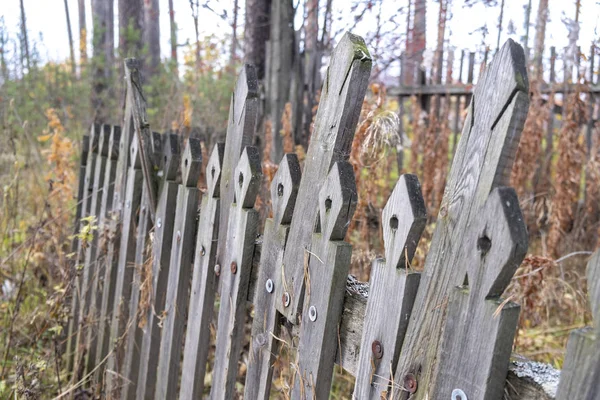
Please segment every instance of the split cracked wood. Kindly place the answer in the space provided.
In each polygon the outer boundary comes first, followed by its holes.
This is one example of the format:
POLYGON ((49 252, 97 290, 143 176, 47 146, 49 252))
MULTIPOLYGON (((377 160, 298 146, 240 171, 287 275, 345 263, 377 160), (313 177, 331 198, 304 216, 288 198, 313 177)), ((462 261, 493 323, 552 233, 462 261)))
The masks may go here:
POLYGON ((147 316, 143 329, 143 336, 140 354, 140 368, 136 396, 137 400, 154 399, 156 384, 162 319, 165 305, 173 232, 175 219, 175 208, 178 186, 175 180, 177 176, 177 170, 181 157, 178 135, 167 134, 163 147, 163 182, 156 212, 156 220, 154 226, 154 238, 152 252, 152 287, 149 295, 150 303, 147 309, 139 311, 147 316))
POLYGON ((226 242, 226 252, 223 256, 220 271, 221 290, 216 341, 215 360, 213 371, 213 379, 210 396, 212 400, 222 399, 227 400, 234 397, 236 377, 238 369, 238 364, 243 338, 247 295, 258 224, 258 212, 253 208, 261 183, 262 174, 258 150, 254 147, 246 147, 235 170, 234 177, 235 190, 234 201, 231 205, 224 204, 224 207, 230 207, 227 235, 221 238, 221 242, 226 242))
MULTIPOLYGON (((523 49, 510 39, 496 55, 494 59, 483 75, 475 90, 461 138, 452 166, 428 255, 394 379, 395 386, 400 387, 408 373, 413 374, 419 387, 411 398, 419 399, 430 398, 435 386, 442 330, 446 322, 446 305, 453 288, 462 284, 466 267, 459 259, 461 239, 494 188, 507 183, 528 108, 528 84, 523 49)), ((408 398, 409 392, 403 391, 402 398, 408 398)))
POLYGON ((596 250, 589 261, 587 267, 587 275, 588 293, 592 315, 594 322, 594 327, 587 327, 571 332, 567 345, 566 354, 556 399, 561 400, 573 399, 596 400, 600 399, 600 389, 599 385, 600 379, 600 250, 596 250))
POLYGON ((155 399, 160 400, 176 398, 179 377, 182 342, 184 338, 184 324, 187 319, 188 295, 189 286, 192 276, 192 260, 197 223, 197 211, 199 190, 196 186, 200 175, 202 164, 201 148, 199 139, 190 137, 182 155, 181 169, 182 183, 178 189, 174 229, 171 248, 171 254, 163 324, 161 335, 155 399))
POLYGON ((298 359, 291 398, 297 400, 329 398, 335 360, 334 355, 339 345, 338 338, 340 321, 342 314, 347 275, 350 265, 352 246, 343 240, 355 211, 357 202, 357 195, 353 167, 347 162, 341 161, 335 163, 326 178, 318 195, 318 213, 307 263, 304 266, 304 279, 306 283, 306 292, 300 328, 298 350, 298 359))
POLYGON ((210 341, 210 326, 213 316, 217 277, 215 271, 215 261, 219 228, 221 172, 225 145, 218 142, 214 147, 206 168, 207 190, 202 199, 195 252, 192 283, 186 334, 181 383, 180 400, 191 400, 201 398, 203 393, 204 385, 204 379, 198 379, 205 375, 210 341))
POLYGON ((393 376, 419 284, 420 274, 410 270, 410 264, 427 221, 425 205, 418 179, 415 175, 401 175, 382 213, 385 259, 374 260, 371 271, 368 302, 363 324, 364 324, 358 363, 353 398, 379 400, 388 392, 392 399, 395 389, 390 383, 393 376))
POLYGON ((276 282, 276 298, 281 300, 287 291, 291 303, 286 307, 281 301, 277 301, 277 308, 291 323, 298 323, 297 314, 303 305, 304 287, 304 263, 305 251, 310 249, 314 221, 317 214, 318 194, 334 162, 348 159, 355 130, 369 79, 372 62, 363 39, 347 32, 334 50, 321 93, 320 102, 315 121, 312 138, 308 149, 302 178, 299 189, 296 209, 292 218, 288 240, 295 244, 285 252, 283 278, 286 282, 276 282))
POLYGON ((275 339, 279 334, 281 315, 276 309, 275 282, 281 282, 281 269, 289 226, 294 210, 301 174, 299 161, 295 154, 286 154, 283 158, 276 173, 273 178, 270 189, 273 206, 273 218, 267 219, 265 223, 263 243, 254 302, 254 315, 249 358, 246 375, 244 398, 269 400, 274 360, 278 353, 279 341, 275 339))

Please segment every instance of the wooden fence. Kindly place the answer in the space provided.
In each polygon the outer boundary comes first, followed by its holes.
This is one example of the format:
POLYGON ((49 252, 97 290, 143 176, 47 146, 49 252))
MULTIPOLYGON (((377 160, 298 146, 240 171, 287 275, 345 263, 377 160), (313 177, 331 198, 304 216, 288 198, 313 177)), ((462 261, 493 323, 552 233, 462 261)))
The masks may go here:
MULTIPOLYGON (((369 284, 360 284, 348 275, 352 247, 344 238, 358 201, 353 169, 347 161, 371 69, 371 58, 362 38, 347 33, 334 51, 324 83, 312 137, 303 168, 295 154, 285 154, 270 185, 273 216, 265 220, 263 234, 255 203, 262 179, 259 151, 250 145, 255 129, 259 102, 254 67, 247 65, 241 70, 232 98, 225 144, 216 144, 204 165, 200 141, 192 136, 184 143, 178 135, 152 133, 148 126, 136 60, 125 61, 127 88, 124 127, 94 125, 83 143, 79 197, 76 279, 72 292, 73 316, 68 329, 67 354, 75 383, 66 395, 78 397, 84 390, 106 398, 155 399, 237 398, 266 399, 270 396, 274 361, 281 349, 293 355, 286 399, 327 399, 336 363, 356 378, 354 399, 406 398, 499 399, 506 393, 511 399, 550 398, 534 373, 509 362, 520 306, 500 297, 527 251, 527 234, 515 192, 505 186, 528 108, 528 85, 522 48, 509 40, 481 78, 473 94, 468 117, 456 154, 424 271, 416 272, 409 267, 426 221, 426 209, 416 176, 400 176, 383 212, 384 258, 374 260, 369 284), (252 318, 249 352, 242 360, 248 319, 252 318), (240 362, 245 366, 245 386, 237 386, 240 362), (209 370, 210 391, 203 386, 209 370), (254 314, 248 313, 248 302, 254 303, 254 314)), ((600 354, 592 329, 577 333, 571 341, 558 398, 599 398, 596 384, 600 354)), ((600 255, 590 261, 590 290, 596 319, 600 309, 600 255)))

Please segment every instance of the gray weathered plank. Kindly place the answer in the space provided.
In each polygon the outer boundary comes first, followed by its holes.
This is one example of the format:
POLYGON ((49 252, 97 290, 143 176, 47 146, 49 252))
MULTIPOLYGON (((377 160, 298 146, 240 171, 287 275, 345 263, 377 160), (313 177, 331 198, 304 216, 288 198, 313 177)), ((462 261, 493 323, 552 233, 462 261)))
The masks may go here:
POLYGON ((246 147, 235 170, 233 183, 235 188, 235 202, 229 206, 229 223, 227 235, 220 239, 226 242, 226 250, 220 270, 221 291, 217 330, 215 361, 213 371, 213 379, 210 396, 212 400, 234 398, 235 384, 240 353, 243 338, 247 295, 256 235, 258 226, 258 213, 253 207, 260 187, 262 175, 258 150, 254 147, 246 147))
POLYGON ((271 384, 274 358, 278 351, 279 341, 275 339, 279 334, 279 329, 281 317, 275 306, 274 284, 281 281, 281 268, 289 226, 294 210, 301 175, 300 164, 295 154, 285 154, 273 179, 270 187, 273 206, 273 218, 267 219, 265 225, 261 257, 257 281, 258 285, 254 300, 254 314, 249 359, 247 367, 244 398, 268 400, 271 384))
POLYGON ((353 397, 357 399, 369 399, 378 400, 382 398, 382 393, 391 393, 393 397, 394 388, 389 389, 402 344, 420 280, 420 274, 410 270, 410 264, 427 220, 425 205, 417 177, 413 175, 401 175, 383 211, 382 218, 385 253, 385 260, 375 260, 371 269, 369 298, 365 315, 361 348, 367 350, 360 353, 353 397))
POLYGON ((178 386, 184 326, 187 315, 189 288, 192 276, 192 259, 194 251, 194 237, 196 233, 197 221, 196 222, 199 190, 196 186, 200 175, 202 164, 201 148, 199 139, 190 137, 183 153, 181 167, 182 182, 178 190, 174 229, 171 248, 171 254, 163 324, 161 335, 155 399, 159 400, 175 398, 178 386))
POLYGON ((186 334, 181 383, 180 400, 189 400, 201 398, 203 394, 205 373, 209 347, 210 335, 210 326, 213 317, 217 278, 214 270, 219 227, 221 169, 223 160, 224 144, 218 142, 214 147, 206 168, 207 190, 202 199, 195 252, 192 282, 186 334))
POLYGON ((306 280, 306 293, 299 336, 297 369, 295 375, 291 399, 328 398, 332 379, 335 360, 333 356, 339 346, 338 337, 340 319, 342 315, 347 273, 350 266, 352 246, 343 241, 356 207, 357 197, 353 168, 348 162, 340 161, 335 163, 326 178, 318 195, 318 211, 316 232, 314 232, 308 259, 304 266, 304 275, 302 279, 306 280))
POLYGON ((476 218, 465 233, 457 262, 466 266, 466 272, 463 276, 464 283, 450 294, 447 309, 447 320, 442 338, 437 379, 432 398, 448 398, 458 389, 470 399, 501 399, 507 374, 514 337, 516 331, 520 307, 515 303, 503 301, 500 297, 510 282, 513 275, 525 256, 528 245, 528 235, 515 191, 511 188, 501 187, 492 191, 483 209, 476 213, 476 218))
POLYGON ((587 265, 587 279, 589 300, 595 327, 588 327, 576 330, 571 333, 568 341, 565 359, 558 389, 557 400, 577 399, 594 400, 600 399, 600 276, 600 250, 596 250, 587 265))
POLYGON ((152 252, 152 287, 149 295, 149 306, 147 310, 139 310, 146 315, 146 321, 143 325, 143 336, 140 354, 140 368, 136 393, 137 400, 148 399, 154 399, 157 376, 156 378, 161 330, 160 326, 162 321, 165 304, 173 233, 175 218, 175 208, 178 186, 175 181, 181 157, 177 135, 167 134, 163 149, 163 157, 164 161, 163 170, 163 182, 156 212, 156 221, 154 225, 154 236, 152 252))
POLYGON ((276 298, 281 300, 286 288, 291 298, 290 305, 286 308, 281 301, 276 302, 278 310, 292 322, 297 324, 297 315, 303 303, 304 285, 304 263, 305 251, 310 248, 314 222, 317 214, 318 194, 333 163, 348 159, 355 130, 371 71, 371 59, 363 39, 347 32, 333 52, 331 61, 323 86, 312 137, 307 154, 302 178, 299 189, 296 209, 290 225, 289 241, 295 245, 289 248, 284 257, 284 283, 276 282, 276 298))
MULTIPOLYGON (((447 300, 454 287, 461 284, 467 266, 459 262, 459 252, 462 238, 492 189, 503 184, 508 180, 528 107, 528 84, 523 51, 519 45, 510 40, 501 49, 483 75, 475 91, 449 177, 431 245, 394 379, 396 386, 400 386, 408 373, 414 374, 418 383, 418 390, 413 396, 417 399, 423 399, 434 390, 441 336, 445 322, 447 300)), ((408 397, 408 392, 403 392, 403 398, 408 397)))
MULTIPOLYGON (((230 206, 233 202, 236 184, 235 169, 238 164, 241 154, 245 147, 251 145, 256 128, 258 112, 258 82, 255 69, 252 65, 245 64, 237 79, 230 105, 226 139, 221 174, 220 196, 222 205, 220 212, 219 233, 220 238, 226 238, 228 229, 230 206)), ((226 240, 220 240, 218 243, 216 259, 217 264, 224 265, 224 259, 226 252, 226 240)))

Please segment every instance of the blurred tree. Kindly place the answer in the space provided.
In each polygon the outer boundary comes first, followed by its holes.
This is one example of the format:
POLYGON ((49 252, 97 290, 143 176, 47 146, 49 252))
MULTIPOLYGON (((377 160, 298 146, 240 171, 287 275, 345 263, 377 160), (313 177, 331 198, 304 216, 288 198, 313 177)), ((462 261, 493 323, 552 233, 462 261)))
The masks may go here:
POLYGON ((70 61, 73 74, 74 76, 76 71, 76 67, 74 49, 72 32, 70 18, 68 5, 68 1, 64 0, 64 2, 66 17, 67 30, 69 43, 70 57, 70 61))
POLYGON ((548 18, 548 0, 540 0, 539 3, 537 16, 536 29, 534 48, 534 58, 533 62, 534 66, 534 78, 540 81, 543 73, 542 65, 544 48, 546 25, 548 18))
POLYGON ((239 7, 238 0, 234 0, 233 9, 232 33, 232 38, 230 52, 230 65, 234 66, 237 59, 236 54, 238 44, 237 32, 238 24, 238 13, 239 7))
POLYGON ((404 63, 403 68, 404 72, 403 77, 405 85, 413 85, 420 81, 419 73, 421 65, 423 61, 423 55, 426 45, 426 0, 409 0, 409 13, 413 17, 411 18, 412 25, 410 26, 406 42, 406 51, 403 60, 404 63))
POLYGON ((170 35, 171 55, 171 59, 174 66, 176 73, 178 70, 178 66, 177 43, 177 26, 175 20, 175 14, 173 6, 173 0, 169 0, 169 8, 170 30, 170 35))
POLYGON ((21 27, 21 50, 23 57, 24 66, 26 66, 28 72, 30 72, 31 66, 29 49, 28 36, 26 22, 26 18, 24 4, 23 0, 20 0, 20 5, 21 27))
POLYGON ((143 46, 142 37, 142 31, 144 23, 144 13, 145 7, 142 0, 118 0, 119 14, 119 51, 122 57, 133 57, 140 58, 143 46))
POLYGON ((269 38, 270 33, 269 29, 271 5, 271 0, 246 0, 245 28, 244 37, 244 45, 245 61, 252 64, 256 67, 257 76, 259 80, 263 80, 265 75, 266 43, 269 38))
POLYGON ((85 0, 77 0, 77 8, 79 12, 79 60, 82 66, 87 62, 87 33, 85 19, 85 0))
POLYGON ((149 78, 156 73, 160 65, 161 60, 160 53, 160 38, 159 7, 159 0, 144 0, 144 23, 142 27, 143 29, 143 41, 148 47, 148 55, 143 66, 144 75, 149 78))
POLYGON ((92 0, 92 16, 94 23, 93 28, 93 58, 92 62, 93 68, 93 88, 91 96, 92 100, 93 120, 97 123, 102 123, 107 122, 108 112, 106 105, 108 94, 108 89, 111 82, 113 67, 114 69, 114 7, 113 0, 92 0))

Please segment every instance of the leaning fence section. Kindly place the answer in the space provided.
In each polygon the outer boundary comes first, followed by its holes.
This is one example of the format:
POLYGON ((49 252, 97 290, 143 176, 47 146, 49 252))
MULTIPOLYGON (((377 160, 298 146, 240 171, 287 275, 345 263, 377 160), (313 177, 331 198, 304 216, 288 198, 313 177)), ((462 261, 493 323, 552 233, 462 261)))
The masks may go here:
MULTIPOLYGON (((262 182, 260 152, 250 145, 258 118, 258 85, 253 67, 245 65, 238 78, 231 102, 226 142, 215 144, 203 171, 201 143, 197 138, 150 132, 135 60, 125 62, 127 85, 125 126, 94 125, 85 139, 80 171, 79 202, 75 239, 76 260, 67 350, 74 383, 101 396, 128 399, 229 399, 237 396, 240 361, 245 365, 244 399, 268 399, 272 390, 274 360, 284 347, 294 361, 287 394, 291 399, 328 398, 336 363, 355 377, 354 399, 442 398, 501 399, 505 389, 519 306, 500 297, 527 251, 527 235, 517 196, 506 184, 528 107, 528 85, 522 48, 509 40, 478 81, 456 154, 423 274, 409 267, 428 217, 418 178, 407 173, 399 178, 382 214, 385 257, 374 260, 369 284, 359 284, 347 276, 353 247, 344 240, 358 200, 353 168, 347 161, 371 69, 371 59, 362 38, 346 33, 334 51, 324 84, 313 134, 303 168, 295 154, 285 154, 270 184, 272 215, 266 219, 262 233, 256 201, 262 182), (248 354, 243 357, 249 301, 254 304, 248 354), (207 370, 210 374, 210 391, 204 387, 207 370), (197 189, 202 176, 204 191, 197 189)), ((572 337, 558 398, 590 398, 600 358, 594 330, 587 328, 572 337), (576 371, 586 365, 584 376, 576 371)), ((598 261, 595 256, 588 267, 594 318, 599 319, 598 261)), ((535 383, 513 376, 523 386, 533 390, 535 383)))

